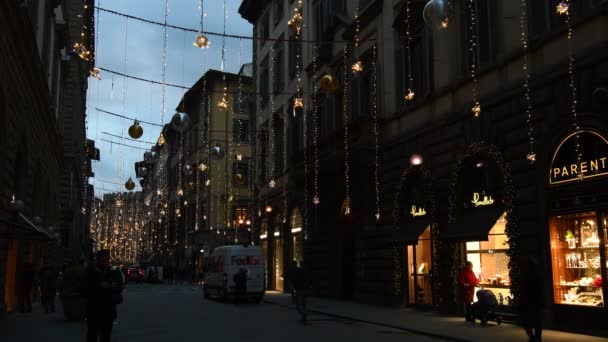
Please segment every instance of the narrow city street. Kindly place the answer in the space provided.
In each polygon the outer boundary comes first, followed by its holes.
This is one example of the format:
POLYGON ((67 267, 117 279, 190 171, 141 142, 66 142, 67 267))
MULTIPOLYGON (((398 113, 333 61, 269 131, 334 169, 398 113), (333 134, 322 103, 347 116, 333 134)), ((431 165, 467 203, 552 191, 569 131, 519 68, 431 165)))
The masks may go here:
MULTIPOLYGON (((223 341, 312 341, 316 340, 331 341, 433 341, 429 337, 411 334, 403 331, 318 315, 311 315, 307 324, 300 323, 297 312, 291 307, 268 303, 239 305, 203 299, 202 287, 189 285, 169 285, 129 284, 126 289, 124 303, 119 306, 119 316, 114 328, 112 341, 147 342, 184 341, 199 341, 219 338, 223 341)), ((35 306, 33 315, 13 315, 8 320, 0 321, 3 342, 48 341, 83 341, 86 330, 86 322, 66 322, 60 313, 44 315, 40 306, 35 306)))

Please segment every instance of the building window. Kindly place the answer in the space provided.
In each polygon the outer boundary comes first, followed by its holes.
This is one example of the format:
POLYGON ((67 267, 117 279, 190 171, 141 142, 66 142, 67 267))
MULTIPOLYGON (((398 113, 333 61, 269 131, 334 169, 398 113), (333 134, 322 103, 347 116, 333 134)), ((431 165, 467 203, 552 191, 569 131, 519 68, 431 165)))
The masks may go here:
POLYGON ((260 25, 258 29, 258 35, 261 39, 260 43, 263 47, 269 37, 269 14, 266 14, 262 19, 260 22, 260 25))
POLYGON ((314 13, 316 17, 315 26, 316 39, 321 41, 324 40, 325 35, 330 34, 333 29, 337 26, 338 22, 337 16, 346 13, 346 0, 317 0, 314 4, 314 13))
POLYGON ((249 120, 241 119, 233 119, 233 142, 240 143, 245 143, 249 141, 249 120))
POLYGON ((238 92, 233 95, 233 99, 232 103, 233 107, 233 111, 234 113, 245 114, 249 112, 248 103, 248 97, 245 95, 239 94, 238 92))
POLYGON ((260 103, 261 109, 265 108, 268 102, 269 98, 269 70, 268 57, 265 57, 262 62, 260 66, 260 103))
POLYGON ((273 93, 276 94, 282 91, 284 86, 284 59, 283 38, 283 34, 274 45, 274 54, 273 77, 273 93))
POLYGON ((601 251, 601 246, 606 246, 607 237, 606 230, 608 224, 606 215, 599 215, 594 212, 555 216, 550 219, 550 239, 552 263, 554 302, 558 304, 579 305, 598 307, 603 307, 603 278, 606 273, 606 251, 601 251))
POLYGON ((284 12, 284 1, 282 0, 274 0, 273 7, 273 18, 274 26, 277 26, 278 24, 281 20, 283 16, 284 12))
POLYGON ((496 19, 496 15, 495 6, 493 0, 475 0, 473 4, 473 9, 475 12, 476 40, 474 50, 469 52, 468 43, 471 36, 469 28, 471 21, 470 11, 468 2, 463 2, 463 8, 465 40, 464 39, 465 49, 465 58, 464 69, 466 75, 470 72, 470 66, 475 62, 478 69, 489 65, 493 63, 495 59, 495 52, 497 48, 496 43, 498 41, 495 37, 496 19))
POLYGON ((233 185, 236 187, 245 187, 249 185, 249 160, 244 160, 238 161, 233 164, 233 185))

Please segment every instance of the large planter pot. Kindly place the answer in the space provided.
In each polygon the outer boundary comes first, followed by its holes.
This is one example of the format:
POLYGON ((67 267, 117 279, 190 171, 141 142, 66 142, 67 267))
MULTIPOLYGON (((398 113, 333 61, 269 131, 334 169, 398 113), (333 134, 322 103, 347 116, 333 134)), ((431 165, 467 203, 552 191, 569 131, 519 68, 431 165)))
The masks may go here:
POLYGON ((68 320, 84 320, 86 316, 86 299, 79 294, 62 294, 60 296, 62 304, 65 317, 68 320))

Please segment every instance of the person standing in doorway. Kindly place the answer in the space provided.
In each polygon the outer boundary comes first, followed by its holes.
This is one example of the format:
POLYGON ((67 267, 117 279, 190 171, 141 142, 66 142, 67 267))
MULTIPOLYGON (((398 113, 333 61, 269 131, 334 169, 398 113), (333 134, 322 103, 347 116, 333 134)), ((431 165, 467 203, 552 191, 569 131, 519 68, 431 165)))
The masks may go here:
POLYGON ((99 337, 99 342, 110 342, 113 324, 113 320, 117 318, 116 305, 122 302, 122 284, 120 279, 110 269, 110 254, 109 250, 99 250, 96 255, 96 262, 85 271, 81 292, 87 300, 87 342, 97 342, 99 337))
POLYGON ((459 276, 459 282, 463 303, 464 301, 465 317, 466 321, 472 321, 473 319, 471 316, 471 304, 474 299, 475 288, 478 284, 478 280, 473 271, 473 264, 469 261, 467 261, 464 266, 459 276))
POLYGON ((542 313, 544 306, 544 297, 543 280, 541 276, 540 267, 538 261, 531 257, 523 258, 522 267, 522 283, 519 307, 521 323, 530 341, 541 341, 542 333, 542 313))

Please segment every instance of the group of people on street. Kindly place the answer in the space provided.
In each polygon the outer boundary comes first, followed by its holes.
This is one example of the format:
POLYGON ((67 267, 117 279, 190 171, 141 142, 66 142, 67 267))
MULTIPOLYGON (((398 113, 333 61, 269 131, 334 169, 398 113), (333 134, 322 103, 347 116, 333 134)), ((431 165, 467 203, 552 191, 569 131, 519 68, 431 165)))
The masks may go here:
MULTIPOLYGON (((521 271, 521 282, 522 286, 518 303, 519 315, 520 322, 526 333, 530 341, 542 341, 542 313, 544 306, 543 284, 540 267, 538 261, 531 257, 522 258, 520 263, 521 271)), ((468 260, 460 271, 458 281, 464 306, 465 317, 466 321, 474 321, 472 314, 472 304, 474 300, 475 292, 475 288, 479 286, 479 281, 473 271, 473 264, 468 260)))
POLYGON ((39 294, 41 302, 46 313, 55 312, 55 298, 57 293, 58 275, 55 267, 50 265, 46 265, 40 268, 39 272, 37 273, 32 263, 25 263, 22 271, 20 287, 20 310, 25 313, 32 313, 32 297, 38 294, 38 289, 40 290, 39 294))

